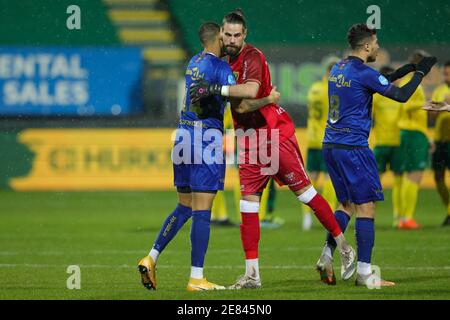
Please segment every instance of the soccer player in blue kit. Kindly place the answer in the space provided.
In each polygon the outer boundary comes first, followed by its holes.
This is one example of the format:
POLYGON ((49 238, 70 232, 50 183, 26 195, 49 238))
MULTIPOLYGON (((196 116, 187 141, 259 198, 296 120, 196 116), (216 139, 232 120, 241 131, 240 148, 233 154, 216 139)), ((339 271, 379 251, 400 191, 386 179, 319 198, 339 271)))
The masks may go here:
MULTIPOLYGON (((226 101, 221 95, 215 95, 206 97, 192 104, 187 93, 177 130, 172 156, 174 172, 174 184, 177 188, 178 198, 178 204, 174 211, 168 216, 162 226, 150 253, 138 262, 138 270, 141 276, 141 282, 148 290, 157 289, 156 272, 156 265, 158 257, 188 219, 192 217, 191 236, 191 273, 187 288, 188 291, 195 291, 225 289, 225 287, 207 281, 203 274, 203 266, 209 240, 211 212, 213 201, 218 190, 223 190, 225 174, 225 160, 223 154, 222 138, 223 132, 223 118, 226 101)), ((199 38, 205 50, 190 59, 185 76, 185 92, 188 93, 191 85, 203 80, 225 86, 236 85, 235 78, 228 63, 220 59, 222 48, 219 25, 213 22, 208 22, 201 25, 199 32, 199 38)), ((262 106, 279 97, 279 93, 274 90, 269 96, 259 99, 244 100, 251 106, 262 106)), ((243 106, 239 106, 245 111, 245 102, 243 106)))
MULTIPOLYGON (((382 279, 379 275, 373 274, 371 266, 371 259, 375 236, 374 222, 375 212, 375 202, 384 200, 381 184, 374 155, 368 146, 368 139, 371 126, 372 104, 372 97, 375 92, 399 102, 407 101, 436 62, 435 57, 425 57, 416 65, 405 65, 386 77, 365 64, 375 61, 379 47, 376 31, 365 24, 355 24, 349 30, 347 36, 352 52, 349 56, 333 66, 328 79, 329 113, 323 143, 323 153, 339 204, 335 217, 344 233, 352 215, 356 213, 355 231, 358 257, 356 285, 377 286, 392 286, 396 284, 382 279), (414 70, 414 75, 410 81, 400 88, 390 83, 414 70)), ((322 281, 328 284, 335 284, 335 278, 332 264, 334 251, 336 247, 334 239, 328 234, 324 248, 316 266, 322 281)))

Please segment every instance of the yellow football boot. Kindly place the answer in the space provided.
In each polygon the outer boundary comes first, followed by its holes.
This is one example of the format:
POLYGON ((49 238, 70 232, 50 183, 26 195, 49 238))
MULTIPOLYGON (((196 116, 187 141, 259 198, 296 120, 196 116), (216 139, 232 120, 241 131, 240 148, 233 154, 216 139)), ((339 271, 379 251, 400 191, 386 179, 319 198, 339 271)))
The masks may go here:
POLYGON ((207 278, 199 279, 190 278, 190 279, 187 286, 187 291, 194 291, 215 290, 221 290, 225 289, 225 287, 210 282, 205 279, 207 278))
POLYGON ((140 261, 138 265, 138 271, 140 272, 141 276, 141 281, 144 286, 145 287, 150 290, 156 290, 157 286, 156 279, 156 265, 152 258, 153 257, 147 256, 140 260, 140 261))

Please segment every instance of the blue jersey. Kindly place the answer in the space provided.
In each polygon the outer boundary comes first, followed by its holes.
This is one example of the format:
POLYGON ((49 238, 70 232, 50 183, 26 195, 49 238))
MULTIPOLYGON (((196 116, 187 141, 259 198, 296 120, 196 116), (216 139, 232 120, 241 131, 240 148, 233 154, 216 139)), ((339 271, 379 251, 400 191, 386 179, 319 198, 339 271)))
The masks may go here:
POLYGON ((323 143, 328 144, 336 144, 354 146, 368 146, 368 139, 371 126, 372 116, 372 97, 374 93, 384 94, 390 86, 389 81, 377 71, 363 63, 362 59, 351 56, 332 66, 328 80, 328 90, 329 108, 327 124, 323 143))
POLYGON ((211 83, 223 85, 235 85, 236 83, 234 76, 230 67, 227 62, 223 61, 211 53, 203 52, 193 57, 190 61, 187 68, 185 76, 185 100, 183 110, 181 113, 181 124, 188 124, 195 121, 198 126, 200 120, 203 127, 219 129, 223 131, 223 116, 226 103, 225 97, 217 96, 212 96, 202 99, 197 103, 193 105, 190 103, 189 90, 191 84, 197 82, 201 79, 206 80, 211 83))

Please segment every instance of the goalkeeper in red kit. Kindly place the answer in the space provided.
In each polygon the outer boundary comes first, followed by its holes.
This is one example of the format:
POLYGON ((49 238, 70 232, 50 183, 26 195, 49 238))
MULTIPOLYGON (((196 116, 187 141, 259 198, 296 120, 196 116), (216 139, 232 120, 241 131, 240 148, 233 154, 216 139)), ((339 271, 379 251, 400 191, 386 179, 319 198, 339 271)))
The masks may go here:
POLYGON ((348 280, 356 270, 355 252, 345 239, 329 205, 312 185, 304 167, 302 156, 296 139, 294 123, 286 111, 274 103, 270 103, 262 107, 249 104, 252 100, 241 100, 267 97, 272 89, 269 69, 264 54, 259 50, 245 42, 247 31, 245 19, 242 10, 238 9, 224 16, 222 28, 222 37, 224 49, 237 82, 236 86, 224 86, 204 81, 192 86, 190 91, 191 101, 195 101, 206 96, 218 94, 230 97, 239 151, 239 172, 241 188, 240 208, 242 220, 240 228, 243 247, 246 259, 246 272, 229 289, 256 288, 261 287, 258 260, 258 246, 260 238, 260 226, 258 214, 262 191, 272 177, 281 185, 287 185, 300 201, 312 208, 316 216, 322 224, 333 236, 341 254, 342 267, 341 272, 342 279, 348 280), (257 160, 253 159, 257 153, 257 160), (245 133, 240 136, 238 132, 245 133), (270 145, 270 151, 266 150, 270 145))

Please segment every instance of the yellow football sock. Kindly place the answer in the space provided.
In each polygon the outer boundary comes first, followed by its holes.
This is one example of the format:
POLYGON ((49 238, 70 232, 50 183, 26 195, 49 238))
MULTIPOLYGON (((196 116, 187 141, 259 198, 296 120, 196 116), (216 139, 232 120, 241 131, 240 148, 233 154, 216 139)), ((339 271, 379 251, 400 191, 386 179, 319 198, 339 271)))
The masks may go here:
POLYGON ((227 219, 228 217, 226 205, 226 201, 224 193, 224 191, 218 191, 214 200, 212 208, 211 213, 212 220, 217 220, 222 221, 227 219))
POLYGON ((401 192, 402 180, 402 176, 396 175, 394 177, 394 181, 392 191, 393 212, 394 223, 398 221, 400 215, 402 202, 401 201, 401 192))
POLYGON ((336 209, 337 205, 337 200, 335 191, 332 182, 328 177, 327 179, 325 179, 323 183, 322 194, 323 198, 328 202, 333 211, 336 209))
POLYGON ((416 183, 405 177, 402 182, 401 191, 401 202, 404 209, 402 213, 403 217, 409 219, 413 218, 417 202, 419 188, 419 184, 416 183))

